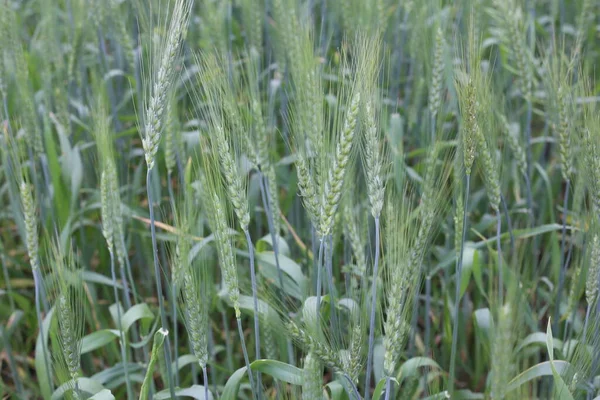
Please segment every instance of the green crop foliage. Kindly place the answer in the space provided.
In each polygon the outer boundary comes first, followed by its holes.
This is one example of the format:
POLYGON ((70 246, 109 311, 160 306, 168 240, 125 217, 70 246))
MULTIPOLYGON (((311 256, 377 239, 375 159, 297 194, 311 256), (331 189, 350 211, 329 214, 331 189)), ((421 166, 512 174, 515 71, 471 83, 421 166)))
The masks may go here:
POLYGON ((169 399, 174 398, 268 400, 515 399, 600 399, 600 2, 585 0, 0 0, 0 399, 169 399))

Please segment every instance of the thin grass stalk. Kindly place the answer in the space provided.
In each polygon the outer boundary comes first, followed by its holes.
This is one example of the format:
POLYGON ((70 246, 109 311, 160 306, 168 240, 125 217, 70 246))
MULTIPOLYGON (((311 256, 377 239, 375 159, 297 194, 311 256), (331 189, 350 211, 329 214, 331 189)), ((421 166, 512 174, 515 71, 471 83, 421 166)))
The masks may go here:
POLYGON ((510 242, 511 248, 511 253, 514 252, 515 247, 514 232, 513 232, 511 219, 509 214, 507 204, 505 198, 503 194, 500 195, 501 203, 505 216, 507 223, 507 227, 509 235, 510 242))
MULTIPOLYGON (((174 352, 175 374, 175 385, 179 388, 179 353, 178 348, 179 344, 178 335, 178 331, 177 302, 172 300, 171 316, 173 323, 174 345, 174 352)), ((173 189, 171 171, 168 171, 167 176, 167 181, 168 191, 171 208, 175 213, 175 198, 173 189)), ((176 279, 172 278, 172 296, 175 297, 175 295, 178 291, 176 279)), ((167 140, 172 140, 172 138, 167 137, 167 140)))
POLYGON ((391 396, 392 386, 391 377, 389 376, 387 377, 386 377, 385 396, 385 400, 390 400, 391 396))
POLYGON ((365 381, 365 392, 364 396, 365 400, 369 400, 370 396, 371 375, 372 369, 375 326, 375 320, 377 296, 377 282, 380 251, 380 216, 375 216, 375 253, 372 279, 371 300, 371 307, 369 319, 369 337, 368 346, 367 367, 365 381))
MULTIPOLYGON (((527 173, 525 178, 526 182, 527 198, 527 206, 529 211, 530 223, 532 227, 534 224, 534 216, 533 203, 531 183, 532 173, 532 164, 533 160, 532 151, 532 138, 531 133, 532 111, 532 103, 530 98, 527 98, 526 101, 527 110, 525 131, 526 145, 526 159, 527 173)), ((535 243, 533 247, 537 247, 535 243)), ((537 254, 536 250, 533 254, 537 254)))
POLYGON ((247 367, 248 378, 249 380, 252 393, 252 398, 256 400, 258 390, 255 386, 253 377, 251 371, 249 359, 242 326, 241 319, 240 317, 236 318, 238 330, 239 335, 242 347, 243 355, 246 367, 247 367))
POLYGON ((174 370, 175 378, 175 384, 178 388, 180 384, 179 379, 179 362, 178 357, 179 359, 178 353, 179 355, 178 348, 179 344, 178 337, 178 327, 177 306, 176 302, 174 298, 176 294, 178 289, 176 284, 175 279, 173 279, 172 286, 173 299, 172 300, 172 311, 171 309, 173 322, 174 346, 174 360, 175 372, 174 370))
POLYGON ((204 392, 205 399, 209 399, 209 395, 208 384, 209 386, 208 378, 207 369, 206 365, 202 367, 203 376, 203 380, 204 392))
MULTIPOLYGON (((260 317, 258 303, 257 284, 255 268, 255 262, 254 247, 248 229, 245 229, 244 232, 249 252, 251 275, 251 281, 253 301, 254 320, 255 340, 255 359, 261 359, 260 330, 260 317)), ((260 383, 260 374, 257 374, 258 380, 259 385, 260 383)))
POLYGON ((42 348, 44 360, 45 367, 47 372, 47 378, 51 389, 54 390, 54 383, 52 379, 47 344, 43 329, 43 320, 41 310, 41 291, 40 289, 43 281, 40 270, 34 270, 33 272, 34 282, 35 300, 36 316, 38 321, 39 331, 40 336, 42 343, 42 348))
POLYGON ((320 308, 322 288, 322 270, 323 258, 324 242, 325 238, 321 236, 320 241, 318 256, 317 269, 317 277, 316 300, 316 311, 317 315, 320 315, 320 308))
POLYGON ((327 274, 327 278, 328 288, 330 299, 330 303, 332 304, 331 311, 331 327, 333 332, 339 332, 338 326, 339 327, 337 315, 336 305, 336 299, 335 288, 333 282, 333 269, 332 271, 333 264, 332 260, 333 256, 332 248, 333 246, 332 241, 333 239, 331 234, 327 236, 327 241, 325 245, 325 267, 327 274))
MULTIPOLYGON (((152 191, 150 185, 152 168, 148 167, 146 177, 147 194, 150 217, 151 237, 153 253, 153 258, 155 279, 162 327, 168 326, 168 322, 164 305, 164 301, 162 289, 161 274, 160 268, 158 262, 158 253, 154 214, 154 206, 152 196, 152 191)), ((167 371, 167 380, 171 397, 172 399, 176 398, 172 372, 171 359, 172 361, 169 336, 168 333, 165 337, 164 353, 167 371)))
POLYGON ((496 242, 498 262, 498 277, 499 281, 498 284, 499 304, 504 304, 503 299, 504 278, 503 275, 504 274, 503 267, 502 258, 501 235, 501 213, 497 210, 496 215, 497 219, 496 242))
POLYGON ((119 329, 120 341, 120 348, 122 361, 124 369, 125 381, 128 399, 133 399, 134 397, 130 379, 129 378, 129 373, 127 364, 128 360, 126 349, 126 343, 122 326, 121 311, 121 307, 117 287, 117 282, 115 265, 114 254, 113 250, 109 248, 111 267, 111 277, 113 285, 113 292, 115 299, 117 307, 117 328, 119 329))
POLYGON ((560 303, 564 286, 567 265, 566 260, 565 248, 566 244, 566 236, 567 210, 569 198, 570 185, 571 183, 569 178, 565 182, 565 186, 563 207, 563 211, 561 233, 561 258, 559 278, 556 302, 554 313, 554 322, 553 331, 558 333, 558 326, 560 310, 560 303))
POLYGON ((458 334, 458 319, 459 315, 460 293, 461 280, 464 248, 466 235, 468 202, 470 187, 470 174, 466 174, 465 196, 462 229, 460 252, 456 269, 456 276, 455 283, 456 287, 455 292, 455 306, 453 312, 453 328, 450 360, 449 383, 449 392, 452 396, 454 393, 455 365, 457 346, 458 334))

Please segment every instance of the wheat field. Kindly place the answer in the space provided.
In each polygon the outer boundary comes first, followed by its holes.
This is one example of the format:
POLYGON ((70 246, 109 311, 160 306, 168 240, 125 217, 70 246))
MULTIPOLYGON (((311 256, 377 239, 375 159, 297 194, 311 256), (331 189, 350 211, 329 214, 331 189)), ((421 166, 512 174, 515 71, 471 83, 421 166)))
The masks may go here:
POLYGON ((587 0, 0 0, 0 337, 0 399, 221 399, 225 400, 600 399, 600 2, 587 0))

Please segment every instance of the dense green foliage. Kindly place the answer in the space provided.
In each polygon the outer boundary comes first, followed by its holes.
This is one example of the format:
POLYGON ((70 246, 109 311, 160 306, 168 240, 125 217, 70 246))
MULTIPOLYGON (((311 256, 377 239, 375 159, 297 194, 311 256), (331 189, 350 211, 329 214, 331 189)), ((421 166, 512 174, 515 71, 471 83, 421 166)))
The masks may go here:
POLYGON ((148 399, 186 398, 241 399, 589 399, 600 398, 600 79, 600 2, 589 0, 0 0, 0 299, 1 398, 148 399))

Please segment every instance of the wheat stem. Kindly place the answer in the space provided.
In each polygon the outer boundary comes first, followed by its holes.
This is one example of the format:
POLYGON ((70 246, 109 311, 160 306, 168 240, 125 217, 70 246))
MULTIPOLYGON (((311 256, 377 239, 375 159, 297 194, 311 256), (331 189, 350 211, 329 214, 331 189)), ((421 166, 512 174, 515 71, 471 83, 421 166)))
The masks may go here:
MULTIPOLYGON (((177 306, 177 302, 174 300, 177 293, 178 293, 176 279, 172 278, 172 294, 173 300, 171 303, 171 317, 173 321, 174 350, 175 380, 175 386, 179 388, 179 352, 178 348, 179 344, 178 337, 178 327, 177 306)), ((167 174, 167 184, 170 203, 172 212, 175 212, 175 199, 172 182, 171 169, 169 167, 167 174)), ((166 141, 167 143, 173 140, 173 138, 167 135, 166 141)))
POLYGON ((529 212, 530 218, 530 222, 533 226, 534 220, 534 215, 532 193, 531 183, 532 171, 532 164, 533 160, 532 151, 532 138, 531 133, 532 111, 532 104, 531 99, 527 98, 526 103, 527 107, 526 124, 525 130, 526 148, 526 160, 527 172, 526 179, 527 201, 527 205, 529 212))
POLYGON ((372 279, 371 302, 371 306, 369 324, 369 335, 368 348, 367 367, 365 381, 365 394, 364 396, 365 400, 369 400, 370 396, 371 374, 372 369, 375 323, 375 319, 377 295, 377 284, 380 249, 380 216, 375 216, 375 254, 372 279))
POLYGON ((470 186, 470 176, 469 173, 466 177, 465 195, 462 229, 461 244, 456 271, 455 287, 455 303, 453 313, 453 329, 451 350, 449 378, 449 392, 452 396, 454 392, 455 368, 455 364, 457 347, 458 333, 458 323, 460 299, 460 289, 462 278, 462 268, 464 248, 466 235, 468 201, 470 186))
POLYGON ((509 235, 510 242, 511 248, 511 253, 514 251, 515 247, 514 233, 512 227, 511 219, 509 213, 507 205, 505 198, 503 194, 502 193, 500 197, 501 201, 501 206, 502 204, 504 214, 507 221, 507 227, 509 235))
MULTIPOLYGON (((431 326, 431 320, 429 317, 431 309, 431 276, 427 275, 425 282, 425 330, 424 339, 425 345, 424 354, 426 357, 430 357, 430 348, 431 326)), ((428 371, 429 370, 425 369, 424 374, 424 381, 427 382, 428 380, 428 371)), ((426 389, 426 395, 428 392, 426 389)))
POLYGON ((558 326, 560 310, 560 305, 566 274, 566 256, 565 252, 566 238, 566 226, 567 220, 570 185, 570 179, 567 178, 565 184, 563 211, 561 233, 561 259, 560 270, 556 301, 554 313, 554 322, 553 331, 558 333, 558 326))
MULTIPOLYGON (((162 278, 160 268, 158 262, 158 252, 155 227, 154 206, 152 196, 152 190, 150 185, 152 168, 150 166, 154 162, 152 162, 147 169, 146 181, 148 204, 150 216, 150 221, 152 248, 153 254, 154 270, 157 293, 162 327, 168 326, 168 322, 165 309, 162 287, 162 278)), ((165 337, 164 353, 167 370, 167 380, 171 397, 172 398, 176 398, 172 372, 170 341, 168 333, 165 337)))
POLYGON ((39 331, 40 336, 42 343, 42 349, 45 367, 47 375, 48 382, 52 390, 54 390, 54 386, 51 374, 50 362, 49 361, 49 356, 46 339, 44 334, 43 325, 43 320, 41 310, 41 301, 40 297, 41 291, 40 289, 43 281, 41 273, 38 268, 33 271, 35 298, 36 317, 38 321, 39 331))
POLYGON ((117 307, 117 327, 119 331, 120 339, 120 347, 122 362, 124 367, 124 371, 127 394, 128 399, 133 399, 133 393, 129 377, 129 373, 127 363, 128 363, 128 359, 126 351, 126 343, 122 327, 121 310, 121 306, 119 301, 119 297, 117 287, 117 282, 115 265, 114 254, 113 249, 109 249, 111 268, 111 275, 113 286, 113 294, 115 298, 115 303, 117 307))
POLYGON ((251 368, 250 369, 250 364, 246 345, 242 327, 241 317, 236 318, 238 330, 239 335, 242 347, 243 355, 245 363, 247 370, 249 380, 253 399, 256 399, 258 390, 255 386, 251 368))
POLYGON ((209 384, 208 379, 207 368, 205 364, 202 368, 203 374, 203 375, 204 395, 205 399, 209 399, 209 393, 208 386, 209 384))
MULTIPOLYGON (((248 230, 246 229, 244 232, 249 252, 251 275, 251 280, 254 314, 255 345, 255 359, 261 359, 260 344, 260 322, 259 324, 260 317, 258 304, 257 283, 255 269, 254 251, 254 247, 248 230)), ((259 379, 258 381, 260 385, 260 375, 258 375, 259 379)))
POLYGON ((317 266, 317 276, 316 299, 316 313, 318 317, 320 314, 320 308, 322 288, 322 268, 323 258, 324 242, 325 238, 321 237, 320 240, 318 259, 317 266))
POLYGON ((498 285, 499 297, 499 304, 504 304, 503 299, 503 292, 504 284, 503 273, 504 275, 502 260, 501 235, 501 214, 497 209, 496 214, 497 221, 496 240, 497 251, 498 263, 498 273, 499 281, 498 285))
POLYGON ((327 273, 327 277, 328 289, 330 298, 331 308, 331 325, 333 333, 339 333, 338 322, 335 297, 336 297, 334 284, 333 283, 333 278, 332 261, 333 257, 332 248, 332 236, 328 234, 327 241, 325 244, 325 268, 327 273))
POLYGON ((385 396, 385 400, 390 400, 392 389, 392 384, 391 377, 389 376, 386 377, 385 396))

